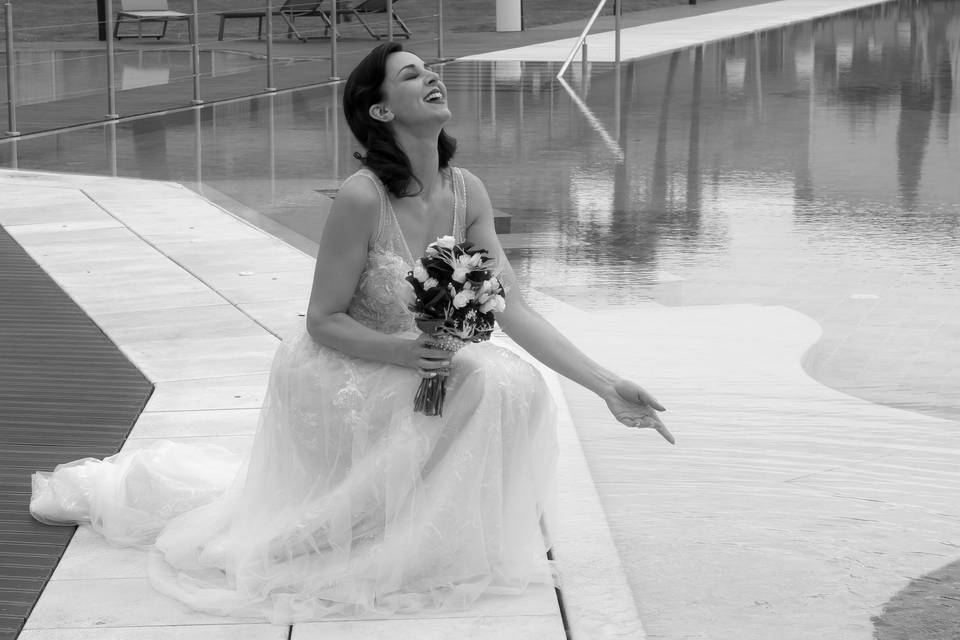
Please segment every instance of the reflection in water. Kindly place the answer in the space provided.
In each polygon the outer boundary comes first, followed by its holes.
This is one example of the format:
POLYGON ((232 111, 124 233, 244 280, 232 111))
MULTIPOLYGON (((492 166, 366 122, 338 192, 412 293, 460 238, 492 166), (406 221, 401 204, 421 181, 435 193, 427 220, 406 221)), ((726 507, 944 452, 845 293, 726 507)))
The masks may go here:
POLYGON ((671 101, 678 62, 680 57, 680 50, 671 54, 658 118, 659 122, 656 148, 654 156, 653 175, 651 183, 649 204, 648 208, 657 212, 663 212, 667 207, 667 187, 668 177, 667 154, 667 137, 671 107, 671 101))
POLYGON ((703 47, 696 47, 695 54, 691 107, 687 170, 686 201, 686 212, 688 216, 699 216, 700 210, 700 192, 701 188, 700 171, 700 132, 701 104, 703 69, 703 47))

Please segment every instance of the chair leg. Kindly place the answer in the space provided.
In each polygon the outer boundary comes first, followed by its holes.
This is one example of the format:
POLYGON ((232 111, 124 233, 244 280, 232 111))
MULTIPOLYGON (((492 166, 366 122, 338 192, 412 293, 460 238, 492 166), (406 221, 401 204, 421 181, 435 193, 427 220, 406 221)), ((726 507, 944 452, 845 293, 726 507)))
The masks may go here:
POLYGON ((115 19, 113 37, 118 40, 120 39, 119 34, 119 28, 120 24, 119 17, 115 19))
POLYGON ((296 28, 294 22, 295 16, 288 16, 286 13, 282 12, 280 14, 282 18, 286 21, 288 28, 287 37, 290 38, 294 35, 298 39, 303 42, 307 42, 307 38, 300 34, 296 28))
POLYGON ((263 17, 258 16, 258 32, 257 39, 260 40, 262 39, 263 29, 263 17))
POLYGON ((393 17, 395 21, 400 27, 403 33, 403 37, 410 39, 411 35, 411 32, 405 23, 404 23, 397 13, 393 13, 393 17))
POLYGON ((377 34, 371 29, 369 25, 364 19, 359 12, 354 9, 349 14, 355 16, 371 37, 378 40, 382 37, 377 34))
POLYGON ((164 20, 166 21, 163 21, 163 25, 161 33, 157 37, 158 41, 159 40, 165 37, 166 29, 167 31, 168 21, 164 20))
POLYGON ((218 40, 222 42, 224 35, 224 30, 226 17, 223 15, 221 15, 220 18, 218 36, 218 40))
POLYGON ((329 37, 332 26, 330 19, 324 11, 320 11, 317 15, 320 17, 324 24, 324 37, 329 37))

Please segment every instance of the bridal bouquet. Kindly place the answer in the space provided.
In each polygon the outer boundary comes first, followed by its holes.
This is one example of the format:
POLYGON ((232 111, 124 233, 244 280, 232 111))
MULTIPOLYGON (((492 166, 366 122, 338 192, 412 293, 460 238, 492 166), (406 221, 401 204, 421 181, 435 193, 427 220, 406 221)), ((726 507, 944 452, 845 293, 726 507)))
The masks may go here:
MULTIPOLYGON (((454 236, 442 236, 428 246, 424 256, 416 260, 406 279, 413 286, 413 299, 408 308, 416 314, 417 327, 431 338, 429 343, 432 347, 455 353, 467 343, 488 340, 494 328, 494 313, 503 311, 505 304, 502 285, 489 267, 491 260, 484 249, 474 247, 470 242, 456 243, 454 236)), ((447 371, 440 371, 436 377, 423 379, 415 397, 414 409, 429 416, 442 415, 447 371)))

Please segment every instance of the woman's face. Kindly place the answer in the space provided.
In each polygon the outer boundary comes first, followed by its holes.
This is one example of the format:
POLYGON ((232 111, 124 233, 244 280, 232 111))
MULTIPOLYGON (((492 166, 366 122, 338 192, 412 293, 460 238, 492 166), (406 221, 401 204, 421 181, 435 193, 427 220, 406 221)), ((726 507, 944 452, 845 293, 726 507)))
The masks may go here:
POLYGON ((387 118, 397 126, 416 126, 421 124, 434 123, 441 126, 451 117, 446 98, 446 90, 438 75, 425 66, 422 60, 414 54, 404 51, 399 51, 388 55, 383 89, 384 101, 371 108, 372 116, 381 119, 387 118))

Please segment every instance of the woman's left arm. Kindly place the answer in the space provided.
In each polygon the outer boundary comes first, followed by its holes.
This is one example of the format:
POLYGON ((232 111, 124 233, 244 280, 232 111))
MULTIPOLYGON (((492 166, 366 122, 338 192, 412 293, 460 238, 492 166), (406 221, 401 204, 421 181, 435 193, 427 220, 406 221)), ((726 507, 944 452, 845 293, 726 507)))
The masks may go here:
POLYGON ((616 419, 627 426, 639 428, 654 428, 672 444, 674 439, 656 413, 665 410, 654 397, 638 385, 620 377, 589 358, 542 316, 528 305, 516 283, 516 279, 495 232, 492 207, 487 192, 481 181, 469 172, 464 170, 467 192, 467 239, 477 246, 485 249, 496 259, 500 277, 506 290, 506 309, 497 315, 497 320, 503 330, 519 345, 538 360, 558 373, 594 392, 603 399, 616 419))

